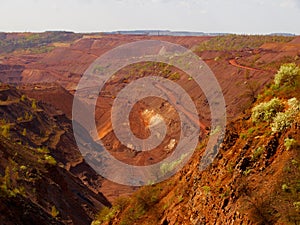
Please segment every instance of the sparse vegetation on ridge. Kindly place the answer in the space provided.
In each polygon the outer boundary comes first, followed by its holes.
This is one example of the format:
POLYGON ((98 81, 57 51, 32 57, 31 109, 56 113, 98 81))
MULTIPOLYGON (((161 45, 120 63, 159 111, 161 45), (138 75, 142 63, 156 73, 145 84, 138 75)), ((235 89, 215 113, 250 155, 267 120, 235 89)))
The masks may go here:
POLYGON ((245 49, 243 48, 252 49, 257 48, 264 44, 265 43, 274 43, 279 42, 279 43, 292 41, 293 37, 272 36, 252 35, 239 35, 229 34, 231 35, 227 35, 215 37, 207 41, 203 42, 196 47, 195 51, 198 52, 214 50, 221 51, 237 51, 245 49))
POLYGON ((57 42, 61 42, 63 43, 73 41, 83 36, 82 34, 77 34, 69 32, 60 32, 55 32, 33 33, 20 33, 10 34, 0 33, 0 53, 9 53, 14 51, 27 49, 31 53, 37 54, 40 53, 44 53, 52 50, 55 47, 49 45, 57 42))

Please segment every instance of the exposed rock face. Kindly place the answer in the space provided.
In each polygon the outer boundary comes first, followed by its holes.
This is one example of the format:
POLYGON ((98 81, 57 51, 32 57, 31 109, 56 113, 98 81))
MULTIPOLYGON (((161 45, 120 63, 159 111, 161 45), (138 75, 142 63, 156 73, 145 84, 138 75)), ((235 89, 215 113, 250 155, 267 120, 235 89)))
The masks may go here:
POLYGON ((103 179, 91 168, 85 163, 77 148, 71 129, 71 121, 61 112, 50 106, 25 97, 14 88, 2 84, 0 92, 1 100, 0 109, 2 133, 5 126, 9 127, 5 137, 1 137, 0 142, 0 172, 5 178, 5 191, 0 195, 3 201, 3 205, 1 205, 1 221, 6 221, 10 224, 53 224, 90 224, 95 214, 104 206, 111 206, 108 201, 99 190, 103 179), (21 192, 23 196, 10 197, 11 192, 21 192), (26 219, 22 219, 25 214, 26 219), (19 189, 23 191, 16 191, 19 189))
POLYGON ((10 65, 0 64, 0 81, 4 83, 20 83, 22 79, 21 75, 25 68, 23 65, 10 65))

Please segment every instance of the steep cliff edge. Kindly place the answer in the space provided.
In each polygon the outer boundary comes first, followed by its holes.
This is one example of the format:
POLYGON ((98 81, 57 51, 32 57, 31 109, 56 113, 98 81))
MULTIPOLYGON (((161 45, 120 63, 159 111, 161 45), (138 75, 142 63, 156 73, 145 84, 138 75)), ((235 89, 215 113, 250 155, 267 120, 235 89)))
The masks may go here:
POLYGON ((1 224, 90 224, 96 212, 105 206, 111 205, 99 190, 102 179, 96 172, 85 163, 77 149, 75 141, 71 131, 71 121, 61 112, 49 105, 44 104, 26 96, 13 87, 2 84, 0 88, 0 113, 1 117, 0 126, 0 194, 1 201, 0 212, 1 224))

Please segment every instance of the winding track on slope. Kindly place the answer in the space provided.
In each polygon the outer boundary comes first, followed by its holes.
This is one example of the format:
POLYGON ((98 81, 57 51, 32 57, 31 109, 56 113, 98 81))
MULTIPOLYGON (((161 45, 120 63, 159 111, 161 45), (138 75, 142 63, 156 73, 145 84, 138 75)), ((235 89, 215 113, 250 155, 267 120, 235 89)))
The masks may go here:
POLYGON ((254 71, 265 71, 263 70, 254 68, 241 65, 237 63, 235 59, 232 59, 228 61, 230 65, 234 66, 235 67, 249 70, 254 71))

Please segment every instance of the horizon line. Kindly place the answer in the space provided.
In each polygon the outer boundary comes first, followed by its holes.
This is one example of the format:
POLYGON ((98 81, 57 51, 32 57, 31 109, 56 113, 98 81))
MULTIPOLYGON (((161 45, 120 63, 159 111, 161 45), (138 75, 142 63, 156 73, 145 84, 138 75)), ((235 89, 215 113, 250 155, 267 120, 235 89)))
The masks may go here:
POLYGON ((171 34, 174 33, 182 33, 193 34, 191 33, 199 34, 200 37, 202 33, 202 36, 213 34, 218 35, 274 35, 299 36, 299 34, 288 32, 276 32, 260 33, 256 33, 234 32, 219 32, 213 31, 215 32, 197 31, 178 30, 158 29, 123 29, 119 30, 103 31, 77 31, 65 29, 49 29, 51 30, 44 29, 46 30, 42 30, 36 31, 37 30, 13 31, 4 31, 0 30, 0 33, 36 33, 57 32, 67 32, 81 34, 94 34, 98 33, 111 34, 121 34, 125 32, 128 32, 128 36, 129 34, 134 32, 139 33, 137 32, 144 33, 146 36, 148 31, 148 36, 152 36, 153 35, 149 35, 150 32, 167 32, 171 34))

